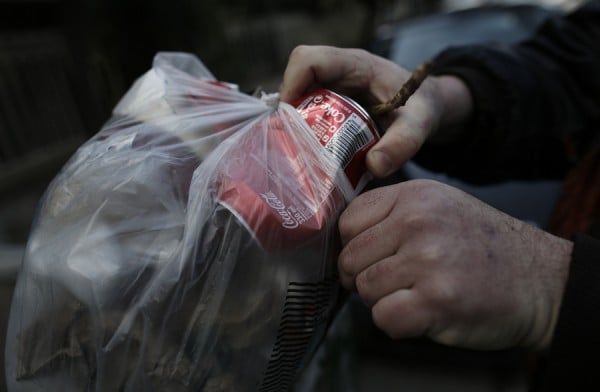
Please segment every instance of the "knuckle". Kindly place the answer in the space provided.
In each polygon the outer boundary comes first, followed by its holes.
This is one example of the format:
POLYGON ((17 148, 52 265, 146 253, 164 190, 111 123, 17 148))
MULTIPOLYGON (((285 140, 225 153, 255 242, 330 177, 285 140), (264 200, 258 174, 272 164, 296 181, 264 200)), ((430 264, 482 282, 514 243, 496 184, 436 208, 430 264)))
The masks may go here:
POLYGON ((431 218, 427 215, 418 210, 413 208, 402 217, 401 227, 405 230, 414 232, 418 232, 427 229, 430 224, 431 218))
POLYGON ((374 324, 391 338, 394 339, 398 338, 398 335, 395 329, 393 324, 393 320, 391 316, 392 312, 390 310, 387 306, 383 306, 379 303, 373 306, 371 311, 374 324))
POLYGON ((362 48, 353 48, 355 49, 351 49, 351 51, 359 61, 363 62, 368 61, 370 64, 370 60, 372 60, 372 53, 362 48))
POLYGON ((356 276, 355 282, 356 288, 361 298, 369 303, 372 300, 371 295, 371 282, 368 275, 368 271, 364 271, 356 276))
POLYGON ((338 220, 338 229, 340 234, 342 238, 346 238, 349 237, 351 232, 352 232, 352 228, 349 210, 347 208, 340 216, 338 220))
POLYGON ((354 270, 354 264, 353 260, 352 251, 347 247, 343 249, 338 258, 338 268, 340 272, 344 274, 353 276, 355 271, 354 270))
POLYGON ((378 303, 373 306, 371 310, 372 318, 375 325, 379 328, 383 330, 386 330, 388 323, 388 316, 386 310, 382 305, 378 303))
POLYGON ((435 283, 431 288, 429 298, 431 305, 436 305, 441 308, 446 309, 454 306, 460 302, 460 295, 459 291, 455 285, 450 282, 446 280, 438 279, 435 283))
POLYGON ((290 53, 290 57, 289 55, 290 60, 295 59, 301 58, 305 57, 307 51, 311 51, 308 45, 296 45, 298 46, 294 47, 290 53))
POLYGON ((375 303, 378 298, 377 296, 378 288, 382 283, 382 278, 393 272, 388 263, 381 261, 370 266, 365 270, 361 272, 357 275, 355 284, 358 292, 362 299, 366 301, 369 305, 375 303))
POLYGON ((436 196, 440 194, 441 189, 445 187, 445 185, 436 180, 430 179, 416 179, 409 182, 412 188, 413 192, 417 193, 419 196, 423 197, 427 196, 432 197, 436 196))
POLYGON ((376 225, 367 229, 355 237, 354 237, 352 241, 348 243, 348 247, 353 253, 358 252, 362 249, 371 248, 376 244, 380 244, 381 234, 381 230, 380 225, 376 225))
POLYGON ((359 195, 355 198, 351 204, 354 206, 360 206, 360 208, 376 208, 380 205, 385 203, 390 194, 393 194, 389 188, 390 187, 382 187, 380 188, 373 189, 359 195))
POLYGON ((447 259, 447 254, 446 249, 437 242, 430 242, 421 248, 420 253, 420 257, 422 262, 430 265, 436 265, 443 261, 447 259))
POLYGON ((448 284, 441 286, 439 296, 445 304, 454 304, 458 302, 460 297, 459 290, 457 290, 456 286, 448 284))
POLYGON ((403 201, 404 207, 400 216, 401 222, 402 226, 412 229, 419 230, 435 227, 440 218, 444 215, 448 203, 444 194, 437 181, 431 180, 412 180, 402 184, 403 201))
POLYGON ((384 277, 388 277, 394 274, 395 271, 394 266, 389 260, 381 260, 372 266, 366 271, 368 276, 369 280, 378 280, 384 277))

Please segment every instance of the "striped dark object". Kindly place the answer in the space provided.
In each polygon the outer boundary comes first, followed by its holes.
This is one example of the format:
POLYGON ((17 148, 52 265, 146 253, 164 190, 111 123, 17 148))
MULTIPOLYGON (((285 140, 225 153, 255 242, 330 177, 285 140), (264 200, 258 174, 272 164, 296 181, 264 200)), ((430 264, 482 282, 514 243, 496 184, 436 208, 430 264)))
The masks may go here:
POLYGON ((284 307, 276 341, 267 366, 259 391, 266 392, 284 391, 289 389, 296 377, 298 372, 310 359, 320 341, 315 341, 314 336, 325 336, 324 331, 327 327, 332 310, 332 298, 336 298, 339 287, 336 279, 331 278, 317 283, 305 283, 291 282, 288 286, 284 307))

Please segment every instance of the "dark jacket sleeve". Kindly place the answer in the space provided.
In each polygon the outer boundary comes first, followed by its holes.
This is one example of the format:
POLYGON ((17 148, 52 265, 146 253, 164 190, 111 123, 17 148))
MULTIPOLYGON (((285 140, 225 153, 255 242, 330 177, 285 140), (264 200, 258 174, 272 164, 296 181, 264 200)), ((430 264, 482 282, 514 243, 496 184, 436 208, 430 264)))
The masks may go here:
POLYGON ((431 170, 442 171, 471 182, 486 183, 512 179, 556 178, 564 175, 573 161, 565 149, 565 139, 569 140, 579 146, 588 146, 597 136, 600 123, 600 1, 592 1, 570 15, 548 19, 532 38, 514 46, 482 45, 448 48, 434 59, 436 74, 454 74, 463 79, 472 91, 475 108, 475 116, 459 140, 452 144, 427 146, 414 159, 431 170))
POLYGON ((581 235, 575 238, 572 261, 570 267, 569 276, 553 341, 548 358, 542 362, 542 366, 537 375, 538 381, 535 388, 535 392, 592 391, 600 390, 600 375, 598 371, 598 361, 595 355, 600 347, 600 241, 591 237, 581 235))

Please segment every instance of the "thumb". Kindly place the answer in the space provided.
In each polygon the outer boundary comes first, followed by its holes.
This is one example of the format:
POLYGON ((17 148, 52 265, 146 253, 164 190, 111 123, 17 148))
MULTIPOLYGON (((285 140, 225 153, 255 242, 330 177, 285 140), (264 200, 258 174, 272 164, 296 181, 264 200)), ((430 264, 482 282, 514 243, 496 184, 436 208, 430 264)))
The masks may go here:
POLYGON ((427 133, 417 127, 413 127, 405 122, 396 121, 388 129, 376 145, 374 145, 367 154, 366 161, 367 167, 374 176, 380 178, 385 177, 400 169, 400 167, 414 156, 423 144, 427 133))

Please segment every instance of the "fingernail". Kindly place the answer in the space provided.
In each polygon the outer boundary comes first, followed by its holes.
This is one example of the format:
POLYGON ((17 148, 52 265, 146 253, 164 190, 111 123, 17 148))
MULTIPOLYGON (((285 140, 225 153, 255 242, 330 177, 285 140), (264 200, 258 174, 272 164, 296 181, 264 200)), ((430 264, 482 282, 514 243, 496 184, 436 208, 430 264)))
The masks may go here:
POLYGON ((393 172, 393 168, 392 161, 388 154, 380 150, 371 151, 371 158, 372 168, 377 172, 373 174, 379 174, 384 177, 389 175, 393 172))

